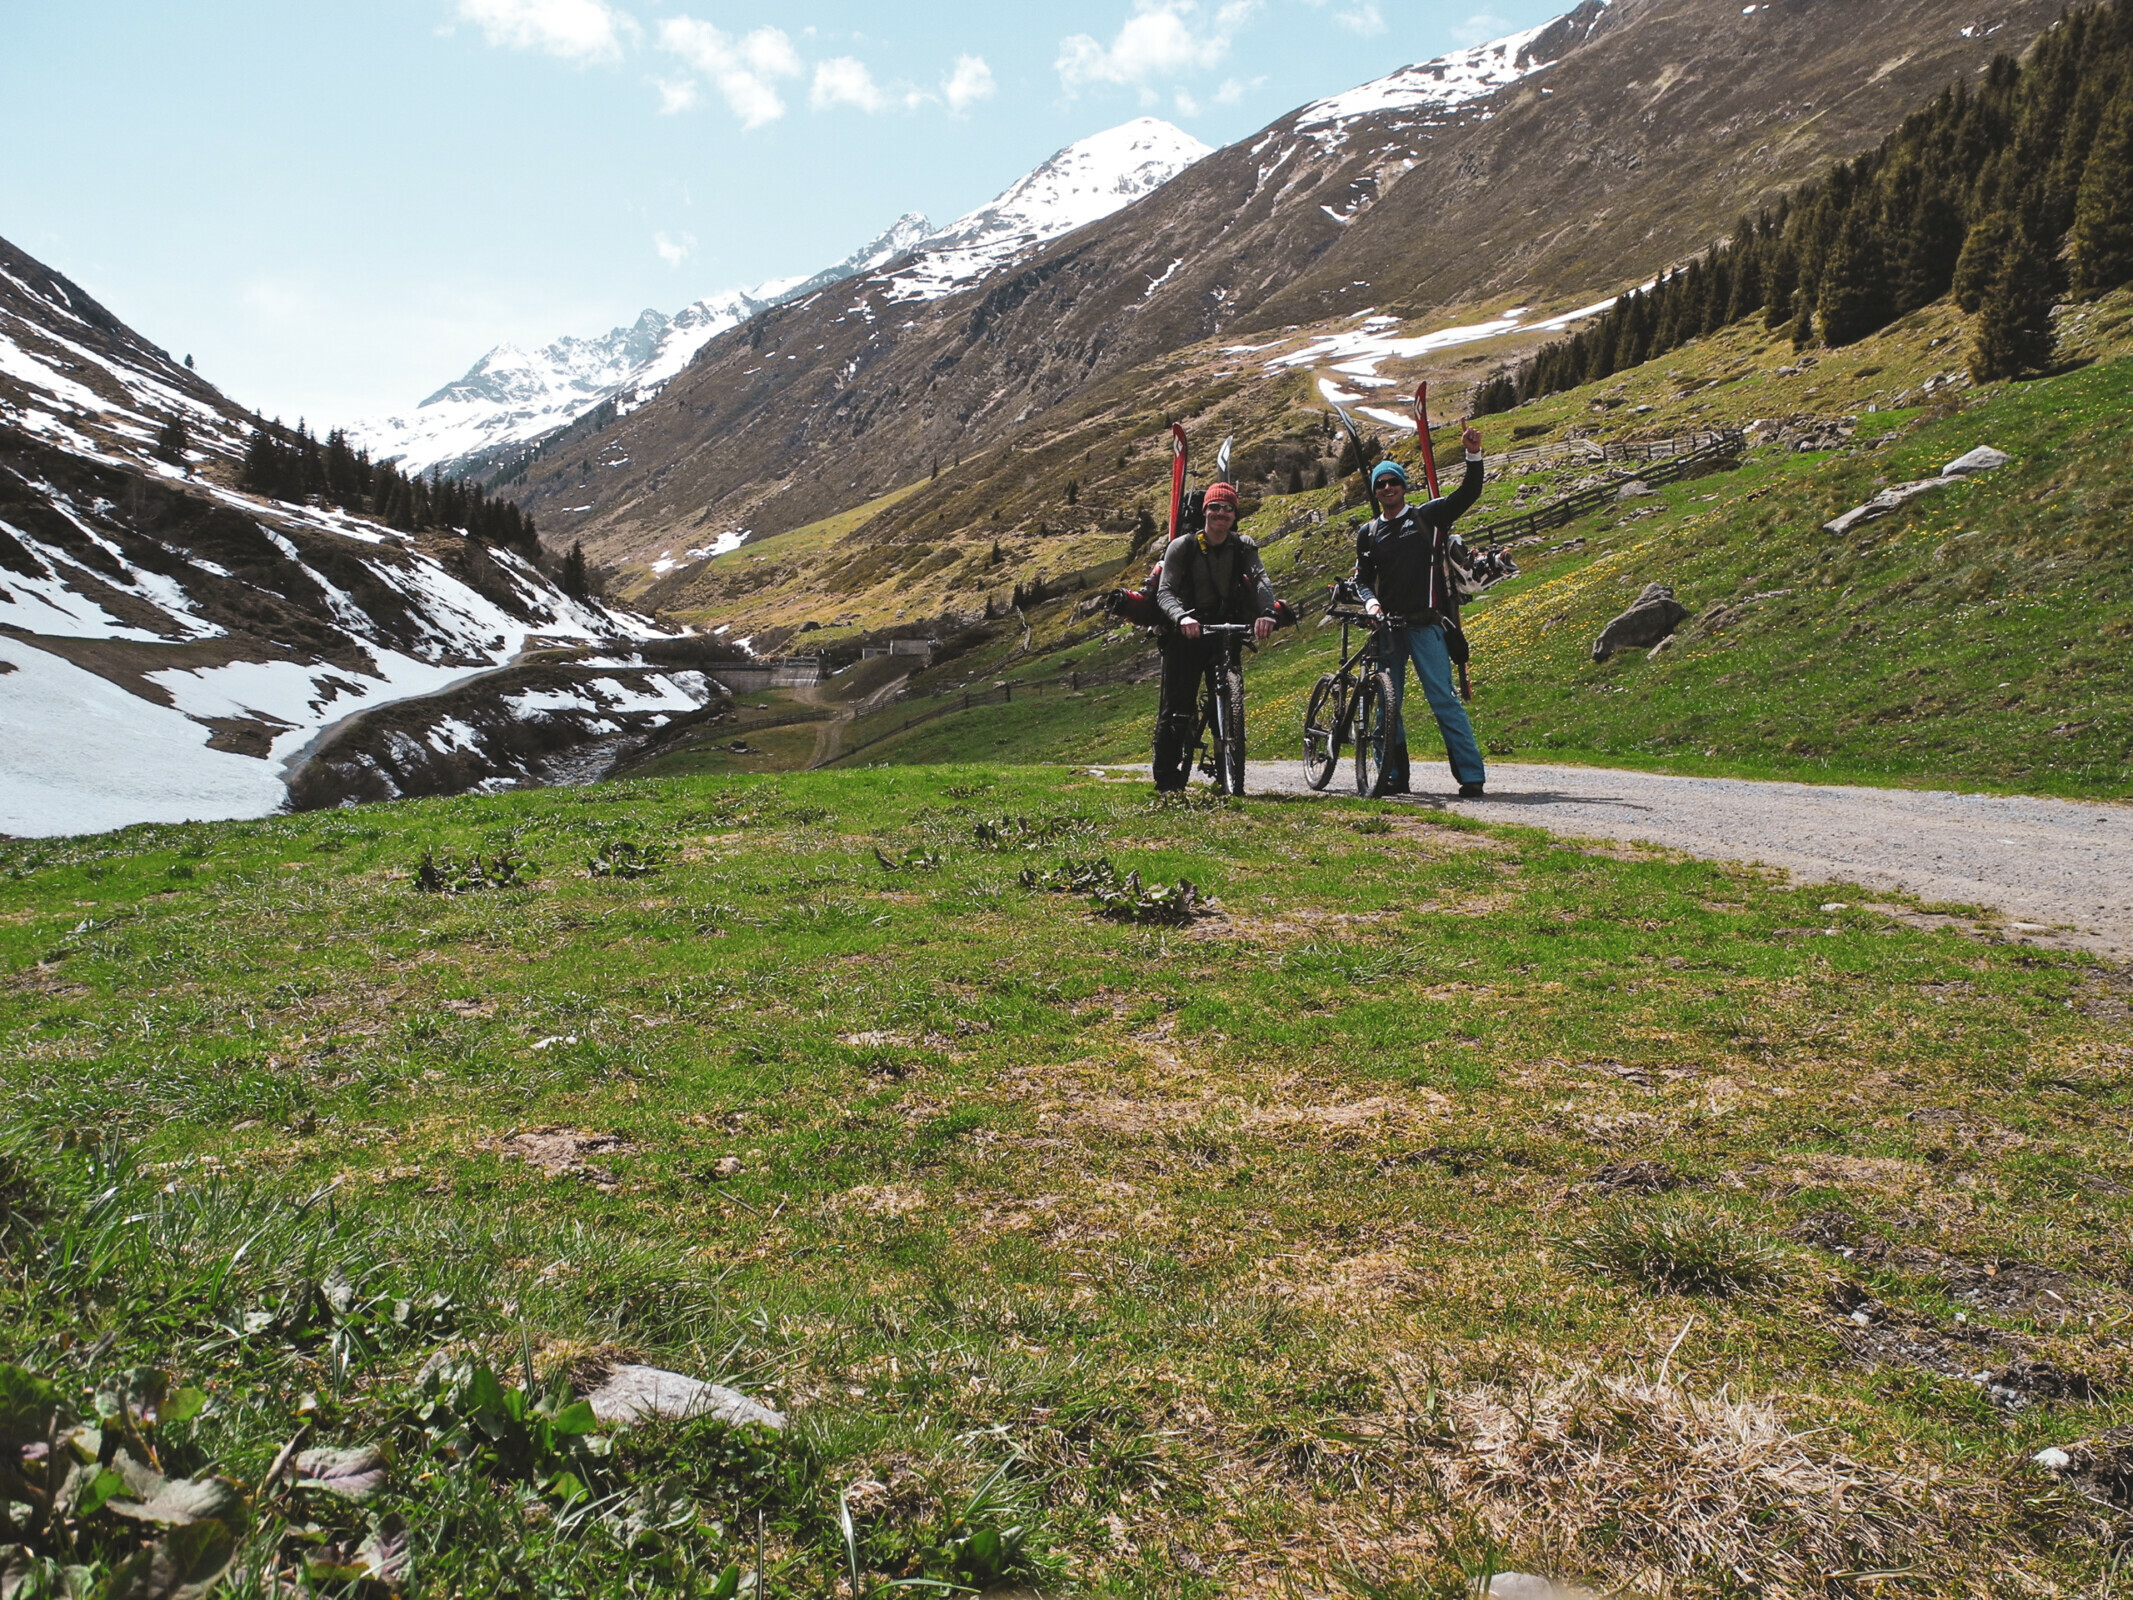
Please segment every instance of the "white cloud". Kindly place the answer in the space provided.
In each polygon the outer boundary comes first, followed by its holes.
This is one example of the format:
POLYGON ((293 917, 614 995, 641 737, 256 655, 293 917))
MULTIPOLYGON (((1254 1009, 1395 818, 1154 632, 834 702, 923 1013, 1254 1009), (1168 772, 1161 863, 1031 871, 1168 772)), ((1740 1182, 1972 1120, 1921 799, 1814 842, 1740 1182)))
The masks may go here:
MULTIPOLYGON (((1353 0, 1345 8, 1335 13, 1334 20, 1341 26, 1361 36, 1372 36, 1386 32, 1387 24, 1377 0, 1353 0)), ((1314 8, 1323 10, 1333 0, 1305 0, 1314 8)), ((1471 18, 1464 26, 1469 29, 1484 18, 1471 18)), ((1485 36, 1492 39, 1501 35, 1501 29, 1485 36)))
POLYGON ((978 102, 992 98, 996 91, 994 76, 987 62, 981 57, 965 54, 959 55, 949 76, 943 81, 942 93, 951 112, 961 115, 978 102))
POLYGON ((1215 103, 1226 106, 1239 104, 1246 93, 1261 87, 1269 81, 1265 74, 1248 80, 1233 78, 1226 80, 1214 96, 1215 103))
POLYGON ((671 115, 686 111, 693 108, 699 101, 698 87, 693 79, 668 80, 656 77, 653 81, 661 96, 661 113, 671 115))
POLYGON ((1452 35, 1459 44, 1470 46, 1489 43, 1512 32, 1512 22, 1487 10, 1472 15, 1452 30, 1452 35))
POLYGON ((840 106, 851 106, 868 113, 877 113, 887 108, 889 100, 873 79, 868 67, 855 57, 831 58, 818 64, 814 74, 810 103, 818 111, 840 106))
POLYGON ((804 67, 785 32, 772 27, 759 28, 737 39, 709 23, 686 17, 663 20, 659 27, 660 48, 675 55, 714 86, 747 130, 781 119, 787 108, 776 86, 779 80, 804 76, 804 67))
POLYGON ((1063 39, 1054 65, 1068 94, 1091 85, 1112 85, 1139 89, 1144 104, 1153 101, 1155 80, 1211 72, 1228 56, 1234 32, 1258 10, 1259 0, 1229 0, 1210 14, 1198 0, 1135 0, 1134 11, 1108 46, 1086 33, 1063 39))
POLYGON ((635 19, 600 0, 458 0, 458 16, 481 27, 490 44, 511 48, 540 50, 565 59, 585 62, 617 60, 621 56, 625 41, 634 39, 639 31, 635 19))
POLYGON ((670 267, 679 267, 693 254, 696 244, 695 235, 685 233, 679 241, 674 240, 663 230, 654 235, 654 247, 660 258, 670 267))
POLYGON ((1174 94, 1174 103, 1179 114, 1188 117, 1198 116, 1201 108, 1195 97, 1185 90, 1181 89, 1174 94))
POLYGON ((1150 77, 1174 75, 1191 67, 1203 50, 1182 15, 1183 8, 1154 4, 1143 0, 1140 11, 1128 20, 1108 48, 1086 33, 1063 40, 1055 64, 1064 86, 1070 91, 1092 84, 1143 85, 1150 77))

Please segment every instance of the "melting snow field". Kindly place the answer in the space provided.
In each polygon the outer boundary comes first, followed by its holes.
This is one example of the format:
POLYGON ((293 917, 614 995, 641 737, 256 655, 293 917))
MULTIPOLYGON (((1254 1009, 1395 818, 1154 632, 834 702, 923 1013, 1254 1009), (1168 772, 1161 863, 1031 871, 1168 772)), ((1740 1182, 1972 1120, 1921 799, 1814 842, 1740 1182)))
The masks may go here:
POLYGON ((264 816, 275 812, 287 797, 277 764, 206 748, 209 731, 174 708, 160 707, 23 641, 0 635, 0 660, 14 669, 0 673, 0 720, 8 731, 0 746, 0 832, 33 837, 106 831, 131 824, 264 816))
POLYGON ((1486 97, 1502 87, 1544 69, 1547 63, 1520 62, 1523 53, 1553 22, 1402 70, 1386 77, 1308 106, 1296 117, 1299 129, 1326 131, 1320 136, 1338 138, 1345 123, 1376 113, 1406 109, 1447 109, 1486 97))
MULTIPOLYGON (((1361 313, 1363 320, 1355 329, 1311 337, 1302 345, 1267 362, 1269 373, 1305 367, 1328 368, 1346 383, 1365 389, 1393 388, 1395 380, 1378 376, 1378 365, 1388 360, 1409 359, 1518 332, 1561 333, 1577 322, 1601 315, 1617 303, 1613 297, 1537 323, 1525 323, 1526 308, 1509 309, 1497 320, 1449 328, 1410 338, 1395 337, 1396 317, 1361 313)), ((1319 381, 1320 392, 1334 404, 1351 404, 1366 398, 1323 376, 1319 381)), ((1258 354, 1273 346, 1225 346, 1224 354, 1258 354)), ((1394 420, 1387 412, 1366 408, 1364 413, 1382 421, 1394 420)), ((1412 419, 1401 417, 1402 426, 1412 419)))

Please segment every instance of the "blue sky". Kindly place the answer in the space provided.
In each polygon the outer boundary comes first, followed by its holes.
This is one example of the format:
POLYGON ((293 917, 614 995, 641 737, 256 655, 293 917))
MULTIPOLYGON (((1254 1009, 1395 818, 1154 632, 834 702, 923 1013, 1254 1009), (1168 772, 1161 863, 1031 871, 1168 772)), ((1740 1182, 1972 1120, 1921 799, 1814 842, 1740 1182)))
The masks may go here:
POLYGON ((1302 104, 1436 54, 1534 25, 1571 0, 938 0, 921 8, 831 0, 200 0, 0 0, 0 235, 60 270, 247 405, 319 424, 410 406, 499 342, 598 334, 652 306, 669 313, 706 294, 829 265, 909 209, 944 222, 982 202, 1066 143, 1142 114, 1160 115, 1219 147, 1302 104))

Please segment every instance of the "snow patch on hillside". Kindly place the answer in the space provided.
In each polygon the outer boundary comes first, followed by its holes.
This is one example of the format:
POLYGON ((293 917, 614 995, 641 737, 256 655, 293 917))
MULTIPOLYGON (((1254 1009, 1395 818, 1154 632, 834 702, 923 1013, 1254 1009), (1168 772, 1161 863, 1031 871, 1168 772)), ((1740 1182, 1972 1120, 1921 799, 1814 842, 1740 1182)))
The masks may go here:
POLYGON ((176 708, 157 705, 20 638, 0 634, 0 659, 15 669, 0 675, 0 702, 9 736, 0 742, 0 832, 28 836, 98 832, 137 823, 270 815, 287 798, 279 769, 269 762, 207 748, 205 730, 176 708))

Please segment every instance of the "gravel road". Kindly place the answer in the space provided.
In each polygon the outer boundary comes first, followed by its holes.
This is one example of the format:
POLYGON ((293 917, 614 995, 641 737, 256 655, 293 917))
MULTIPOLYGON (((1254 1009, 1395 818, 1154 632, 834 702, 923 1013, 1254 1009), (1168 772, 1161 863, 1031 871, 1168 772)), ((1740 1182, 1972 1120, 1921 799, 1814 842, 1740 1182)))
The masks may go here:
MULTIPOLYGON (((1613 769, 1492 762, 1487 796, 1474 802, 1451 798, 1448 776, 1417 767, 1422 783, 1445 790, 1399 801, 1579 836, 1656 843, 1708 858, 1756 862, 1786 869, 1799 881, 1855 883, 1866 888, 1907 892, 1925 901, 1989 907, 2008 919, 2005 931, 2043 943, 2072 945, 2122 960, 2133 959, 2133 805, 1674 776, 1613 769)), ((1249 772, 1247 792, 1308 792, 1299 762, 1256 763, 1249 772)), ((1352 794, 1350 771, 1344 764, 1333 790, 1352 794)))

